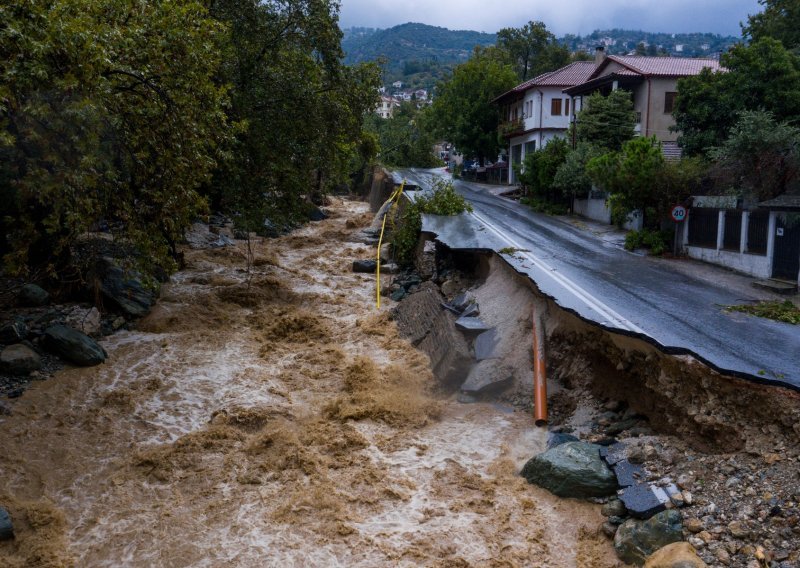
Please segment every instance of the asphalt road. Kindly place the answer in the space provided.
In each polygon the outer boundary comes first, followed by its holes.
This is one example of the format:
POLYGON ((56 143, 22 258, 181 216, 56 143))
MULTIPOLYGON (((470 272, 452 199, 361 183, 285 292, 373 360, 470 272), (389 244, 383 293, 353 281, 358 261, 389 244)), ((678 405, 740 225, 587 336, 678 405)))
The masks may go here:
MULTIPOLYGON (((513 268, 531 278, 540 290, 563 308, 608 330, 642 338, 668 353, 692 355, 718 371, 761 383, 783 385, 800 391, 800 327, 724 310, 724 306, 744 303, 755 300, 687 274, 670 269, 668 265, 627 251, 556 218, 534 212, 518 203, 489 193, 484 185, 455 181, 456 189, 472 203, 475 212, 455 217, 425 216, 423 230, 436 234, 437 240, 454 249, 503 251, 502 255, 513 268)), ((427 189, 440 171, 412 170, 400 171, 402 177, 427 189)))

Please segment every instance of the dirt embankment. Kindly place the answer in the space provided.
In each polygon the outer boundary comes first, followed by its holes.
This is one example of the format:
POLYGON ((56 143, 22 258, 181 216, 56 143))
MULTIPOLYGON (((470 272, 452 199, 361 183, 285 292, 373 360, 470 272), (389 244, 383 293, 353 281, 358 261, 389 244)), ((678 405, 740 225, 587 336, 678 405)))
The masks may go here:
POLYGON ((437 392, 427 359, 400 338, 387 310, 375 311, 373 277, 350 273, 352 259, 372 256, 373 250, 351 239, 371 219, 364 204, 336 200, 330 207, 332 218, 282 238, 257 243, 255 268, 244 271, 244 247, 186 252, 188 267, 165 286, 160 303, 135 331, 117 333, 103 341, 111 359, 97 368, 65 370, 50 380, 36 384, 12 405, 12 415, 0 417, 0 476, 4 480, 0 500, 15 520, 16 540, 0 544, 0 566, 552 566, 616 566, 611 546, 598 531, 602 519, 596 505, 559 500, 516 475, 523 462, 544 447, 544 437, 526 414, 494 404, 461 405, 437 392))

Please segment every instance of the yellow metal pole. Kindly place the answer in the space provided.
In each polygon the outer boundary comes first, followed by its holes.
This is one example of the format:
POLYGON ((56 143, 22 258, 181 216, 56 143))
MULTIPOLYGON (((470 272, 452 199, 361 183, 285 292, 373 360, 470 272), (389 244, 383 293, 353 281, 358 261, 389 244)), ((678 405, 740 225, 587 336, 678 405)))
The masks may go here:
POLYGON ((385 228, 386 220, 400 196, 404 190, 405 180, 403 180, 399 187, 393 192, 388 201, 393 204, 386 212, 383 217, 381 231, 378 244, 377 255, 376 280, 376 307, 380 310, 381 302, 381 290, 380 277, 381 255, 381 250, 385 228))

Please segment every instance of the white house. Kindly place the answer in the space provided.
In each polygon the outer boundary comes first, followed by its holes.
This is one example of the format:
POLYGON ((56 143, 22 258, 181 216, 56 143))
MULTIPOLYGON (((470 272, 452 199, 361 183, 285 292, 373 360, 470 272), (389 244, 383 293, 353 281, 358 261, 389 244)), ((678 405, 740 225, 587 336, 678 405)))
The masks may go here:
POLYGON ((400 81, 396 81, 391 85, 396 89, 402 89, 403 85, 404 84, 400 81))
POLYGON ((526 155, 543 147, 552 139, 559 136, 565 136, 575 111, 571 103, 571 98, 561 91, 566 88, 584 83, 596 68, 595 62, 576 62, 555 71, 545 73, 521 84, 497 98, 494 102, 501 105, 504 120, 500 126, 501 133, 508 142, 509 184, 515 183, 514 166, 523 162, 526 155))
POLYGON ((400 106, 398 102, 392 97, 384 95, 380 97, 380 101, 377 107, 375 112, 382 118, 387 119, 393 116, 394 109, 400 106))

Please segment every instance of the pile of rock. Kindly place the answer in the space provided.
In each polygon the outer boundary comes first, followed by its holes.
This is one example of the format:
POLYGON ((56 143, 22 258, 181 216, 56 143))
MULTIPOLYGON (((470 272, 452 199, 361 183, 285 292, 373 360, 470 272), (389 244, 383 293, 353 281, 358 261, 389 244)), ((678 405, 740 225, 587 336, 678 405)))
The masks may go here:
POLYGON ((96 340, 121 328, 129 321, 146 315, 156 302, 156 292, 143 284, 143 278, 135 271, 123 268, 113 258, 101 257, 95 261, 84 296, 100 298, 104 313, 92 304, 53 304, 49 292, 32 282, 21 286, 16 295, 16 305, 9 305, 7 319, 0 319, 0 392, 12 398, 21 395, 31 379, 45 378, 63 366, 63 362, 81 366, 92 366, 104 362, 108 355, 96 340))

